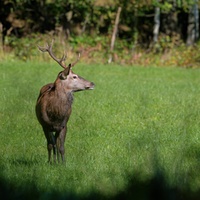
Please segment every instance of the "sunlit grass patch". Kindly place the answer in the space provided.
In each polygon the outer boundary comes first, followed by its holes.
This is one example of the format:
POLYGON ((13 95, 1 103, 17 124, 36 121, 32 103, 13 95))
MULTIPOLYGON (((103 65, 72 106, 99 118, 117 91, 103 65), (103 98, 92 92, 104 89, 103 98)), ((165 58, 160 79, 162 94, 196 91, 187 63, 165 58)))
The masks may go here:
POLYGON ((200 96, 199 79, 200 71, 196 69, 160 68, 125 67, 114 65, 91 65, 77 64, 74 68, 74 72, 92 81, 96 84, 95 90, 76 93, 71 117, 68 124, 68 132, 65 144, 67 161, 66 165, 47 165, 47 158, 46 141, 41 127, 37 121, 34 108, 39 90, 46 83, 53 82, 61 69, 54 63, 22 62, 17 61, 15 62, 2 62, 0 70, 1 83, 0 88, 2 92, 0 99, 0 116, 1 124, 0 128, 1 160, 2 177, 18 187, 22 187, 28 183, 35 185, 39 192, 45 192, 55 191, 61 194, 68 192, 82 196, 94 191, 107 195, 114 195, 126 188, 130 177, 140 177, 141 181, 149 180, 157 171, 161 170, 168 185, 172 187, 182 187, 195 191, 199 189, 199 156, 200 136, 199 126, 200 121, 199 102, 200 96))

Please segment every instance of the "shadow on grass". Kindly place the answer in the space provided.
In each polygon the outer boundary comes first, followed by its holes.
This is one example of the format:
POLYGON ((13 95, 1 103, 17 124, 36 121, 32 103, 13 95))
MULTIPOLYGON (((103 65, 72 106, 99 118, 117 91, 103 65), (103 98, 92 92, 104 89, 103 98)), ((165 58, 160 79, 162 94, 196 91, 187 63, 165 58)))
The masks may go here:
POLYGON ((133 177, 129 178, 129 183, 126 188, 122 191, 113 196, 106 196, 102 194, 95 191, 91 191, 91 192, 84 196, 77 195, 72 192, 60 193, 56 192, 55 190, 51 192, 39 191, 33 179, 31 183, 26 183, 23 187, 17 188, 13 184, 8 182, 2 178, 0 180, 0 199, 19 199, 21 200, 26 199, 30 200, 35 199, 48 199, 52 200, 57 199, 55 200, 64 199, 92 199, 107 200, 111 199, 124 200, 128 199, 145 200, 200 200, 200 191, 192 192, 186 189, 172 188, 168 187, 163 177, 164 177, 162 173, 158 172, 153 178, 147 181, 141 181, 138 177, 133 177))

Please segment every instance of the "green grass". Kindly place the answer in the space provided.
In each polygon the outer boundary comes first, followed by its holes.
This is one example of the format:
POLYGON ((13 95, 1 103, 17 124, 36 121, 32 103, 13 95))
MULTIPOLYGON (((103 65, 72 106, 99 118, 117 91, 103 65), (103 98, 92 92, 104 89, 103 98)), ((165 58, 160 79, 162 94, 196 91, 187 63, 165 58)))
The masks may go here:
POLYGON ((20 194, 29 187, 34 186, 39 193, 43 194, 42 198, 46 198, 51 191, 61 194, 71 193, 80 197, 95 192, 105 195, 115 195, 124 190, 132 177, 143 182, 150 180, 157 172, 161 172, 168 187, 184 189, 191 191, 196 191, 200 189, 200 115, 200 89, 199 85, 200 69, 162 68, 151 67, 147 68, 131 66, 127 67, 114 65, 85 65, 80 63, 74 68, 74 72, 96 83, 95 90, 76 93, 71 117, 68 124, 68 131, 65 145, 67 161, 66 165, 47 165, 47 156, 46 141, 41 128, 35 117, 35 105, 39 90, 46 83, 53 82, 61 69, 54 63, 21 62, 16 60, 10 62, 6 61, 0 63, 0 88, 1 92, 0 101, 0 119, 1 123, 0 130, 0 162, 1 176, 8 184, 8 188, 16 187, 20 194))

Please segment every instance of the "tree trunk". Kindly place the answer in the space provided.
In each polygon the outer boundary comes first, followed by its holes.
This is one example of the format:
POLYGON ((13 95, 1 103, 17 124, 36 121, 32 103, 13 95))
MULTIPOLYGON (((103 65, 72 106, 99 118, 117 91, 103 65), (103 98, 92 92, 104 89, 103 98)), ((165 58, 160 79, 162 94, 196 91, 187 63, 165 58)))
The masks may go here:
POLYGON ((195 15, 194 13, 195 17, 195 31, 196 29, 195 34, 195 40, 197 41, 199 38, 199 13, 198 4, 198 0, 196 0, 196 2, 194 6, 195 7, 194 10, 195 15))
POLYGON ((132 47, 132 51, 133 53, 137 45, 138 41, 138 9, 136 6, 134 9, 134 14, 133 21, 134 21, 133 25, 134 23, 133 32, 134 30, 133 35, 133 39, 134 39, 133 43, 134 43, 132 47))
POLYGON ((187 43, 186 41, 187 46, 189 46, 194 45, 194 44, 197 40, 199 37, 199 17, 198 4, 198 0, 194 0, 194 4, 191 7, 189 11, 188 18, 187 36, 187 43))
POLYGON ((108 60, 108 63, 111 63, 112 61, 112 53, 114 49, 114 45, 118 29, 119 20, 121 11, 121 7, 118 7, 117 15, 116 16, 114 28, 112 36, 110 49, 111 53, 108 60))
POLYGON ((160 24, 160 8, 158 7, 156 7, 155 10, 154 22, 153 35, 153 40, 154 44, 157 43, 158 39, 160 24))

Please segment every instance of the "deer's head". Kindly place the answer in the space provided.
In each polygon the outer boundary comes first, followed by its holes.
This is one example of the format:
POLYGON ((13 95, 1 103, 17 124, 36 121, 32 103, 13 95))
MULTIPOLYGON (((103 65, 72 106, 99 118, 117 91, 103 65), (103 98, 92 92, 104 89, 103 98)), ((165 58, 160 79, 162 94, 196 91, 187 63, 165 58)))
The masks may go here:
POLYGON ((80 52, 77 59, 74 63, 71 64, 71 62, 68 66, 63 62, 66 60, 66 56, 64 53, 61 59, 56 58, 52 51, 53 41, 52 42, 50 46, 47 42, 47 44, 46 47, 42 47, 38 46, 39 49, 43 52, 48 52, 51 57, 63 68, 65 69, 59 73, 56 81, 68 90, 74 92, 91 89, 94 89, 94 83, 89 81, 74 73, 73 74, 72 67, 78 62, 80 58, 80 52))

